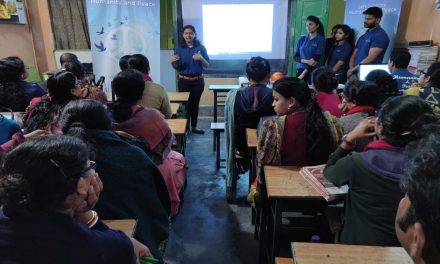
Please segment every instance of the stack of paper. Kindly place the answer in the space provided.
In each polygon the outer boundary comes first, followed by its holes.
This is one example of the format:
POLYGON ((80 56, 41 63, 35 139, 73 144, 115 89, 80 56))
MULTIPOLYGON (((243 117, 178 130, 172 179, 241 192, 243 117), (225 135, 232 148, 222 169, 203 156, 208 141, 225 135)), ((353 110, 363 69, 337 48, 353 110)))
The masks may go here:
POLYGON ((409 66, 412 69, 414 69, 418 71, 418 72, 427 70, 431 64, 437 61, 438 53, 438 46, 409 46, 409 51, 411 55, 411 60, 409 66))

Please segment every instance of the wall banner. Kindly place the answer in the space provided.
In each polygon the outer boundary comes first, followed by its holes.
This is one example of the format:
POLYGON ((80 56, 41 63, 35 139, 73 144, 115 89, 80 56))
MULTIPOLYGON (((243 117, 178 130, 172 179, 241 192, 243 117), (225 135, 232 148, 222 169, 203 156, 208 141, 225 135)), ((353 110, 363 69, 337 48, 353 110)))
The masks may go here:
POLYGON ((401 9, 402 4, 402 0, 347 0, 346 3, 345 16, 344 23, 348 25, 354 29, 356 34, 356 39, 357 39, 366 32, 367 29, 363 27, 364 16, 362 13, 368 8, 372 6, 376 6, 382 8, 383 12, 383 16, 380 23, 381 27, 386 31, 390 39, 390 43, 386 52, 383 63, 388 63, 389 56, 392 50, 394 43, 396 35, 401 9))
POLYGON ((148 58, 151 70, 150 75, 154 81, 160 81, 160 0, 87 0, 87 13, 94 73, 97 78, 104 76, 106 81, 105 90, 110 92, 110 83, 113 78, 120 70, 118 62, 121 57, 128 54, 143 54, 148 58))

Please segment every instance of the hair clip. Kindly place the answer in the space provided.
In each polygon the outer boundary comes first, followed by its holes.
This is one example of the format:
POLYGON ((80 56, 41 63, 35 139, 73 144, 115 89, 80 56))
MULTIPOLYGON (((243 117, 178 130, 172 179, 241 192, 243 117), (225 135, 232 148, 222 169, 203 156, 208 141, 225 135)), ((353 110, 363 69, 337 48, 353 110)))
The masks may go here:
POLYGON ((408 135, 412 133, 412 131, 406 131, 400 134, 402 136, 408 135))

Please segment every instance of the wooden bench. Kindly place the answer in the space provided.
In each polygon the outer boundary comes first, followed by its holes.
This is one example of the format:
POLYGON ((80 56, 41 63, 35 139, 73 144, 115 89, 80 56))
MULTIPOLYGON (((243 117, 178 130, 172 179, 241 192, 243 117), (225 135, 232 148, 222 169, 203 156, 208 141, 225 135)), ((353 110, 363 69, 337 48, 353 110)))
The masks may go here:
POLYGON ((220 167, 220 163, 221 161, 225 161, 225 159, 220 159, 220 136, 223 131, 224 133, 225 127, 225 123, 223 122, 212 122, 211 125, 211 129, 214 133, 214 137, 216 156, 216 169, 218 170, 220 167))

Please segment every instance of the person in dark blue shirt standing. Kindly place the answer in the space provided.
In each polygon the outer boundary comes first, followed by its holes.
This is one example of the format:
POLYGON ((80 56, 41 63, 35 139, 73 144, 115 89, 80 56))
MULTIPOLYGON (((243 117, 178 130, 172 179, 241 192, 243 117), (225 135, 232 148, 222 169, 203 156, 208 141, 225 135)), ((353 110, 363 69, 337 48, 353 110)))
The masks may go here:
POLYGON ((334 72, 338 83, 345 83, 347 79, 347 73, 349 62, 353 50, 354 40, 354 34, 352 29, 347 25, 343 24, 339 24, 334 27, 335 31, 334 36, 334 43, 330 50, 328 58, 326 62, 326 67, 334 72))
POLYGON ((296 63, 297 77, 307 82, 311 81, 310 80, 310 73, 316 68, 322 66, 320 62, 322 56, 324 56, 325 48, 325 42, 323 26, 321 22, 318 17, 314 16, 308 16, 306 20, 306 26, 308 34, 301 37, 298 42, 296 47, 296 51, 294 56, 296 63))
POLYGON ((356 73, 360 64, 381 64, 390 41, 390 40, 386 32, 380 26, 380 22, 383 15, 383 12, 381 8, 373 6, 364 11, 363 14, 365 15, 364 22, 364 27, 368 29, 367 32, 360 37, 357 42, 356 47, 351 57, 350 62, 350 67, 347 73, 347 76, 351 76, 352 74, 356 73))
POLYGON ((419 76, 413 74, 407 70, 407 68, 411 59, 411 55, 408 51, 404 50, 396 50, 391 53, 388 65, 390 71, 392 76, 397 82, 399 91, 405 90, 411 87, 412 84, 418 80, 419 76))
POLYGON ((197 40, 195 28, 191 25, 187 25, 183 27, 182 35, 183 39, 180 47, 175 50, 174 55, 172 55, 170 59, 172 67, 179 72, 178 87, 179 92, 190 92, 188 103, 188 110, 191 122, 191 131, 195 133, 202 134, 205 132, 197 127, 197 122, 200 99, 204 89, 203 70, 209 66, 210 60, 205 47, 197 40))

